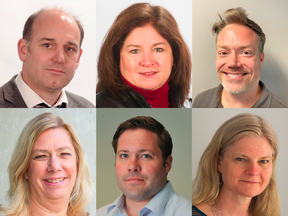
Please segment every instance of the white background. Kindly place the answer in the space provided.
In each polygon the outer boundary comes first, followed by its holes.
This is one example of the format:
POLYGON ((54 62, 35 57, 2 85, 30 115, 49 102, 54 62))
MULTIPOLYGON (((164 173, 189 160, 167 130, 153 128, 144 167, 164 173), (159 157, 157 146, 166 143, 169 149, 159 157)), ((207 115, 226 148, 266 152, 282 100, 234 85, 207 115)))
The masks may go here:
MULTIPOLYGON (((106 34, 110 28, 117 15, 122 11, 131 5, 135 3, 145 2, 149 3, 154 6, 160 5, 164 7, 173 15, 177 22, 181 33, 186 43, 189 48, 190 52, 192 52, 192 0, 168 0, 162 1, 164 0, 145 1, 125 0, 117 1, 119 0, 97 0, 96 19, 97 26, 96 49, 96 55, 98 61, 99 52, 103 41, 106 34)), ((190 98, 192 94, 192 89, 190 87, 190 98)), ((129 25, 129 23, 126 24, 129 25)))
POLYGON ((79 1, 63 0, 17 0, 7 1, 1 0, 0 12, 1 20, 0 28, 1 30, 0 39, 1 43, 0 62, 1 67, 0 78, 0 86, 1 86, 10 80, 12 76, 19 73, 22 68, 22 63, 18 56, 17 47, 18 40, 22 37, 22 32, 26 21, 29 16, 43 7, 59 7, 72 14, 77 16, 79 20, 83 23, 84 29, 84 39, 82 45, 83 52, 80 61, 79 66, 72 81, 64 88, 67 90, 78 95, 82 96, 90 101, 95 105, 96 97, 96 56, 95 52, 96 42, 96 4, 95 0, 83 0, 79 1))

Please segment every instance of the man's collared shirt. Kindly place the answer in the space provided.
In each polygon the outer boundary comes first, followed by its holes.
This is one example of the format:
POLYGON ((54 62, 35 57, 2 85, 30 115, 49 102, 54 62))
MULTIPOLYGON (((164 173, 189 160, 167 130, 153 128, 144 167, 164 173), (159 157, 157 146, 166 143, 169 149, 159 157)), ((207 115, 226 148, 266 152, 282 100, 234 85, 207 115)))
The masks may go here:
MULTIPOLYGON (((190 201, 180 195, 176 194, 170 182, 168 181, 164 188, 159 191, 147 204, 146 206, 139 211, 139 216, 190 216, 192 213, 192 205, 190 201)), ((96 216, 127 216, 127 213, 125 209, 125 195, 123 194, 118 198, 111 204, 105 206, 97 210, 96 216)))
POLYGON ((15 80, 16 85, 20 92, 22 97, 28 108, 32 108, 37 105, 43 103, 47 105, 48 107, 53 108, 54 108, 64 103, 68 104, 68 102, 65 91, 64 92, 63 88, 60 96, 57 102, 52 106, 45 101, 36 93, 26 84, 22 78, 21 71, 17 76, 15 80))
MULTIPOLYGON (((223 87, 220 83, 217 88, 210 89, 199 94, 196 97, 193 101, 192 107, 195 108, 223 108, 222 104, 221 103, 221 96, 223 88, 223 87)), ((261 94, 257 101, 256 102, 251 108, 288 108, 288 104, 287 104, 267 89, 263 82, 259 80, 259 84, 262 90, 261 94)))

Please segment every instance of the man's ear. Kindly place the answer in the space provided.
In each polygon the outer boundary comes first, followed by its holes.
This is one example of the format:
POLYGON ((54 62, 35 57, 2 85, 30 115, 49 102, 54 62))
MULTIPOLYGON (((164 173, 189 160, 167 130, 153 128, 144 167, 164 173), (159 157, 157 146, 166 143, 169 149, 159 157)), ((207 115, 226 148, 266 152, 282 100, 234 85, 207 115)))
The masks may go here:
POLYGON ((76 69, 78 68, 80 60, 81 54, 82 56, 83 49, 80 49, 80 50, 77 62, 76 69))
POLYGON ((264 61, 264 52, 262 52, 260 56, 260 57, 261 67, 264 61))
POLYGON ((21 61, 24 62, 26 61, 26 57, 28 50, 27 41, 24 39, 20 39, 18 42, 17 46, 18 48, 18 55, 21 61))
POLYGON ((168 174, 172 167, 172 165, 173 157, 170 155, 169 155, 165 162, 166 174, 168 174))

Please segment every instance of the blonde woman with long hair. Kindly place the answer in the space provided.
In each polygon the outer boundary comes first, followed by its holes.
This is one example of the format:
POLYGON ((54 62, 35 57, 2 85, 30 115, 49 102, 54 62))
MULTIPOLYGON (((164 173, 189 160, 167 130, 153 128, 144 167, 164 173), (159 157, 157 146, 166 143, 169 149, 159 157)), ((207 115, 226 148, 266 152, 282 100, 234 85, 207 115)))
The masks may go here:
POLYGON ((192 195, 193 215, 212 216, 216 215, 227 216, 259 216, 263 215, 276 216, 280 216, 281 206, 280 198, 276 183, 275 165, 278 153, 278 146, 276 134, 273 128, 266 120, 259 116, 250 114, 240 114, 223 123, 216 132, 202 156, 198 166, 197 174, 192 184, 192 195))
POLYGON ((90 215, 87 211, 93 189, 93 186, 83 148, 71 126, 58 116, 50 113, 44 113, 32 119, 23 129, 12 155, 10 163, 8 167, 9 173, 10 187, 8 192, 9 202, 8 207, 1 207, 0 213, 9 216, 58 215, 69 216, 79 216, 90 215))

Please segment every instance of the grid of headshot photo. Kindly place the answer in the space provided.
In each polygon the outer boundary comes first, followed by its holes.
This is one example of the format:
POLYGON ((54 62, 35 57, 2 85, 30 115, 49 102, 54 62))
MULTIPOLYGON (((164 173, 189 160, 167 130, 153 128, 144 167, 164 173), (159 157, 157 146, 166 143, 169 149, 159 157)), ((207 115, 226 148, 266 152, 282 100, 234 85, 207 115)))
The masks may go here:
POLYGON ((82 0, 52 0, 48 1, 26 0, 1 1, 0 13, 2 20, 0 64, 2 68, 0 78, 0 216, 201 216, 288 216, 288 188, 285 183, 288 176, 288 165, 286 161, 288 117, 288 63, 286 54, 288 50, 288 29, 285 24, 288 19, 288 2, 284 0, 267 1, 189 0, 152 0, 148 1, 130 0, 82 0))

